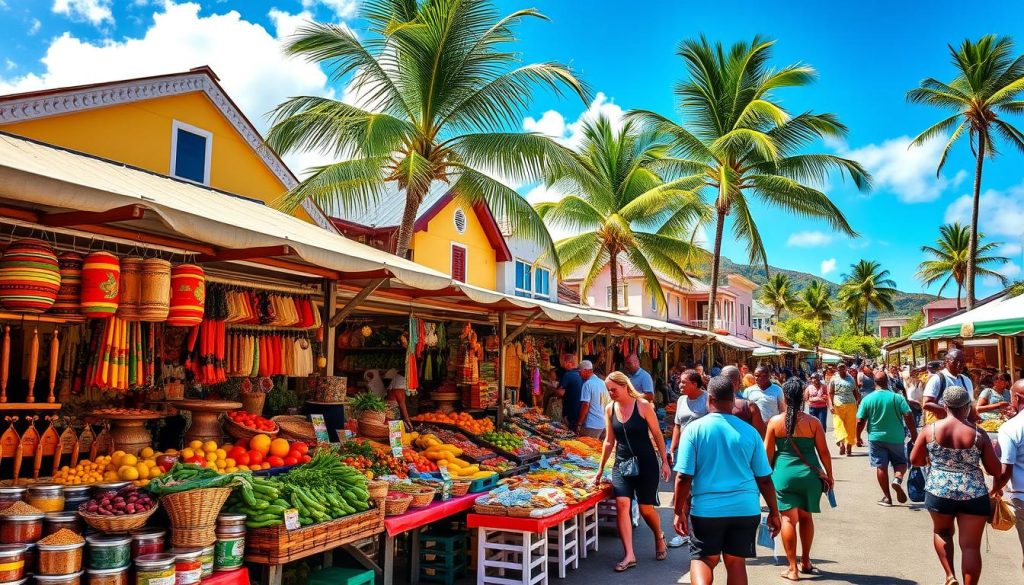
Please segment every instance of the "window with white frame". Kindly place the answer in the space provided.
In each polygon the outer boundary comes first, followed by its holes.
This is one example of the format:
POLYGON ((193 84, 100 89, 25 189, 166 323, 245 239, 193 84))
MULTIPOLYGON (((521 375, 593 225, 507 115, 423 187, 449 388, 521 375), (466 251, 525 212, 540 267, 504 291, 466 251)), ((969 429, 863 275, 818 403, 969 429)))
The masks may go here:
MULTIPOLYGON (((620 308, 624 308, 627 306, 628 288, 628 284, 623 284, 618 287, 619 297, 618 303, 620 308)), ((612 286, 606 287, 607 297, 607 306, 609 309, 612 305, 612 286)))
POLYGON ((213 136, 211 132, 175 120, 172 124, 172 139, 170 172, 171 176, 208 186, 210 178, 210 168, 213 136))
POLYGON ((514 294, 521 297, 550 299, 551 272, 545 268, 535 266, 528 262, 520 260, 515 260, 515 287, 514 294))
POLYGON ((677 319, 681 319, 681 298, 678 296, 675 297, 676 315, 677 319))
POLYGON ((657 304, 656 293, 652 293, 650 299, 650 307, 652 311, 657 311, 657 304))

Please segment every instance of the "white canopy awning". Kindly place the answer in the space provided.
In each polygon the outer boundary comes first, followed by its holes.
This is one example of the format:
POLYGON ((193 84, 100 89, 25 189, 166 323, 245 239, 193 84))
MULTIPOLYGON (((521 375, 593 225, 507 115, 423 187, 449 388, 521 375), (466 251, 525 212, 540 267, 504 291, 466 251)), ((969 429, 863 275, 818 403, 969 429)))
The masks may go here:
POLYGON ((1001 335, 1016 335, 1024 332, 1024 295, 1013 297, 1003 294, 984 304, 977 306, 972 310, 959 313, 915 332, 909 338, 914 341, 939 338, 965 338, 1001 335))
POLYGON ((257 202, 198 185, 80 153, 6 134, 0 133, 0 196, 30 205, 60 210, 103 212, 133 204, 152 210, 167 227, 177 234, 224 249, 241 249, 288 244, 300 258, 312 265, 347 273, 386 271, 401 283, 414 288, 433 290, 449 287, 452 282, 449 276, 405 259, 359 243, 257 202))

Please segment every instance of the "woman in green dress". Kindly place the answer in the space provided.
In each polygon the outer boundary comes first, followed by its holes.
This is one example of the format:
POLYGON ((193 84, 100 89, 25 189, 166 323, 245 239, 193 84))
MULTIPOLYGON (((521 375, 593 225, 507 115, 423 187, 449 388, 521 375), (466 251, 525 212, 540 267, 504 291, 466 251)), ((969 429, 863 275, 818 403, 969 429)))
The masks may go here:
POLYGON ((811 564, 810 552, 814 534, 812 514, 820 512, 820 500, 826 485, 830 490, 834 482, 831 461, 823 427, 818 419, 804 412, 804 387, 798 378, 792 378, 783 385, 783 393, 788 407, 786 412, 769 419, 765 438, 766 451, 774 470, 772 477, 782 518, 782 539, 789 566, 781 577, 797 582, 802 574, 817 574, 817 569, 811 564), (801 546, 800 564, 797 563, 797 543, 798 533, 801 546))

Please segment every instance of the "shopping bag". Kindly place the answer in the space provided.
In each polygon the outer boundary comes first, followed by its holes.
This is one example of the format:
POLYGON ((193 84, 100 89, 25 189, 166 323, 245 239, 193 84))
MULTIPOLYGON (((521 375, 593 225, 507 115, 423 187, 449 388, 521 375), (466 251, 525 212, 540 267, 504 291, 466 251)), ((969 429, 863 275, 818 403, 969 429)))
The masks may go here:
POLYGON ((921 467, 911 467, 907 477, 906 485, 908 498, 913 502, 917 503, 921 503, 925 501, 925 476, 921 467))
POLYGON ((775 546, 775 540, 771 533, 771 531, 767 524, 767 516, 762 516, 757 532, 757 544, 762 547, 774 550, 775 546))
POLYGON ((1008 502, 1001 497, 995 496, 989 498, 992 505, 992 515, 989 522, 994 529, 1002 531, 1007 531, 1014 527, 1016 523, 1015 513, 1008 502))

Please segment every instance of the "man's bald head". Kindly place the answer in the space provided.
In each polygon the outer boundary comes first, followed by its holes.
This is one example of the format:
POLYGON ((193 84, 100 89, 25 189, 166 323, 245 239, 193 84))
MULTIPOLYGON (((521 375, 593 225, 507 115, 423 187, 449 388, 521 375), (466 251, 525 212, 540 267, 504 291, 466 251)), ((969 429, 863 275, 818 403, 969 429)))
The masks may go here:
POLYGON ((878 388, 888 388, 888 375, 883 371, 878 371, 873 374, 873 379, 875 383, 878 388))
POLYGON ((625 363, 625 368, 630 374, 634 374, 639 370, 640 366, 639 359, 636 354, 631 354, 626 358, 625 363))
POLYGON ((1011 394, 1018 397, 1024 398, 1024 379, 1020 379, 1015 382, 1011 387, 1011 394))
POLYGON ((956 376, 960 374, 964 366, 964 352, 958 348, 953 348, 948 350, 945 356, 945 364, 946 368, 952 375, 956 376))
POLYGON ((728 365, 722 368, 720 375, 727 377, 731 380, 735 391, 739 390, 742 386, 742 377, 739 368, 733 365, 728 365))

